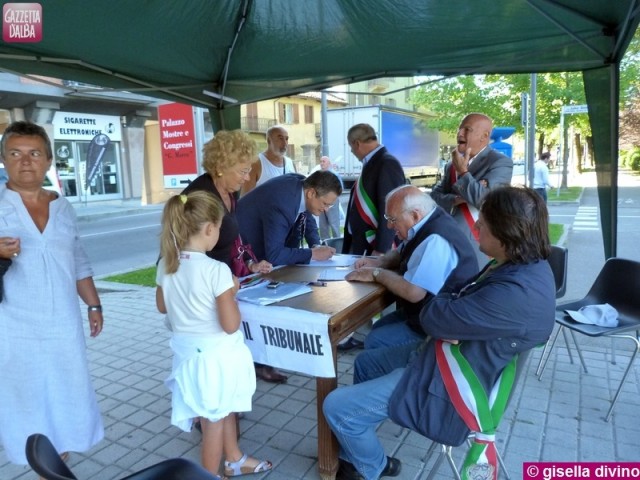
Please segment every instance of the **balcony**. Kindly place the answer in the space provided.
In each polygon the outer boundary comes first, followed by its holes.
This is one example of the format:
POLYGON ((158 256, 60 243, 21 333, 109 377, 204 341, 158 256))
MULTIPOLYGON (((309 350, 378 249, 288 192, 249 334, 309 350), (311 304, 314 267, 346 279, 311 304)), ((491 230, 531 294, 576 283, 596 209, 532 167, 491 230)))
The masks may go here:
POLYGON ((389 87, 390 83, 388 78, 380 78, 378 79, 374 79, 367 81, 367 88, 369 92, 374 93, 382 93, 386 91, 389 87))
POLYGON ((248 117, 241 117, 241 128, 243 131, 255 133, 266 133, 269 127, 276 125, 276 120, 270 118, 248 117))

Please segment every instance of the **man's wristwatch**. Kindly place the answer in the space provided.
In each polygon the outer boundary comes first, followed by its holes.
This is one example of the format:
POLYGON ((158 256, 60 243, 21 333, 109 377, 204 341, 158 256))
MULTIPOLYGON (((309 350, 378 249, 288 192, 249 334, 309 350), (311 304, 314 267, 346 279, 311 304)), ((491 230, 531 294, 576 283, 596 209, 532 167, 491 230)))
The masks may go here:
POLYGON ((381 269, 379 268, 375 268, 372 273, 373 279, 377 282, 378 275, 380 274, 381 269))
POLYGON ((92 311, 102 312, 102 306, 100 305, 89 305, 87 308, 88 312, 94 312, 92 311))

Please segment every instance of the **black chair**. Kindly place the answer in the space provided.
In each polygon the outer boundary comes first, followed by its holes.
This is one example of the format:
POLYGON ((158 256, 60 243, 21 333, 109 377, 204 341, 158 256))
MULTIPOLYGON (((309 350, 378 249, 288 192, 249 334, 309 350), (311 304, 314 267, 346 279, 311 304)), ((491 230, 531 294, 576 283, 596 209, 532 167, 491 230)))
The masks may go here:
MULTIPOLYGON (((46 480, 78 480, 61 458, 47 436, 40 434, 33 434, 28 437, 26 445, 26 456, 29 464, 36 473, 46 480)), ((214 480, 218 478, 199 465, 184 458, 176 458, 163 461, 126 477, 123 477, 119 480, 214 480)))
MULTIPOLYGON (((552 339, 549 354, 542 364, 540 375, 541 376, 557 339, 559 332, 565 329, 592 337, 604 337, 628 339, 634 342, 635 347, 604 420, 609 421, 613 410, 629 372, 640 349, 640 262, 618 258, 610 258, 605 263, 586 296, 580 300, 560 305, 556 307, 556 321, 559 327, 552 339), (584 306, 606 303, 612 305, 619 313, 618 326, 613 328, 603 327, 575 322, 564 310, 577 310, 584 306)), ((585 372, 586 366, 578 350, 585 372)), ((615 356, 612 361, 615 365, 615 356)))
MULTIPOLYGON (((547 259, 553 272, 556 289, 556 299, 563 297, 566 293, 567 283, 568 259, 568 250, 562 246, 552 245, 551 254, 547 259)), ((536 370, 536 374, 540 379, 543 368, 545 356, 548 353, 550 344, 548 340, 545 344, 536 370)), ((563 329, 563 334, 567 350, 571 363, 573 363, 573 357, 569 345, 569 341, 567 331, 563 329)), ((571 335, 575 346, 582 363, 584 365, 581 352, 574 334, 571 330, 571 335)))
MULTIPOLYGON (((457 480, 461 480, 461 477, 452 455, 452 446, 436 442, 432 442, 423 459, 423 463, 427 463, 429 459, 438 447, 440 447, 440 452, 425 480, 430 480, 435 477, 443 461, 446 459, 451 469, 454 476, 457 480)), ((505 410, 508 408, 523 371, 531 350, 528 350, 520 354, 516 366, 516 371, 513 386, 509 396, 505 410)), ((511 478, 496 445, 496 449, 497 459, 499 463, 500 469, 508 480, 511 478)), ((469 447, 474 435, 473 431, 466 440, 469 447)))

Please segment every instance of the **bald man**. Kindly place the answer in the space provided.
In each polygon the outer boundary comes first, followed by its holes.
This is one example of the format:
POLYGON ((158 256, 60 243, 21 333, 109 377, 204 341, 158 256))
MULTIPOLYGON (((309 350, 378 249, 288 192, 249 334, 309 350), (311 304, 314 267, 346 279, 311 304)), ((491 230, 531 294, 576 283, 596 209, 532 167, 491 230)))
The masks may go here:
POLYGON ((244 183, 241 192, 242 196, 270 179, 286 173, 296 173, 295 167, 291 158, 286 156, 289 137, 286 129, 278 124, 269 128, 266 133, 267 149, 263 152, 259 153, 258 158, 252 165, 248 180, 244 183))
POLYGON ((511 159, 489 146, 493 123, 489 117, 481 113, 471 113, 462 119, 457 134, 457 147, 452 153, 452 160, 445 165, 444 173, 439 183, 433 188, 431 196, 437 204, 452 215, 458 224, 467 234, 474 248, 480 266, 488 262, 488 257, 480 251, 476 236, 477 232, 473 227, 478 215, 478 211, 485 195, 491 190, 497 187, 510 184, 513 171, 513 163, 511 159))

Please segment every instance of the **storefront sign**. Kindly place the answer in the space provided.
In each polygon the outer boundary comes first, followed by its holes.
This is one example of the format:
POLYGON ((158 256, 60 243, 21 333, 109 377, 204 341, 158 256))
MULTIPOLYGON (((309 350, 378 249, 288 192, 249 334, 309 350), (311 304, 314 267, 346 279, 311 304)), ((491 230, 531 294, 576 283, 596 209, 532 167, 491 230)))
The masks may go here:
POLYGON ((194 127, 193 110, 192 106, 176 103, 158 106, 158 114, 160 130, 162 159, 163 159, 164 184, 165 188, 173 188, 182 189, 188 185, 198 174, 194 127))
POLYGON ((104 134, 108 136, 111 141, 119 143, 122 139, 120 120, 118 116, 99 115, 70 112, 56 112, 53 119, 54 133, 54 140, 85 140, 90 142, 96 135, 104 134))

